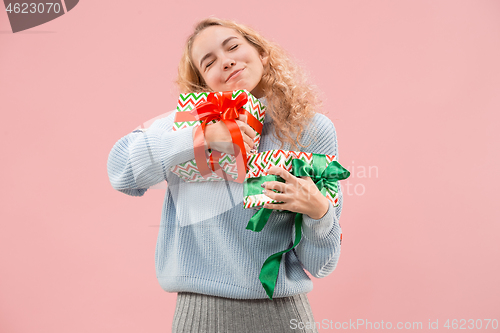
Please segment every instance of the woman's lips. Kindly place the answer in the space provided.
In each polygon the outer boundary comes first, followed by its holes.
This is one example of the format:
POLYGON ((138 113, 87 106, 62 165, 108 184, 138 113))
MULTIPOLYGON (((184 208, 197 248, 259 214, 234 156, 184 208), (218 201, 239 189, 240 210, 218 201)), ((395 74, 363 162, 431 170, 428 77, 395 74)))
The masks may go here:
POLYGON ((235 72, 235 73, 230 76, 226 82, 227 82, 232 79, 238 76, 244 69, 242 69, 235 72))

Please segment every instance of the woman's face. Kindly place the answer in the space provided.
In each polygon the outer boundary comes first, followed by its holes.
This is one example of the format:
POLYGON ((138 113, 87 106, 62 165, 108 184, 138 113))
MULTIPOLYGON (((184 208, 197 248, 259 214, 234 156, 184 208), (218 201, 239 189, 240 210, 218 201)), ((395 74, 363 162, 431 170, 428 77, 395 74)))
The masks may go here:
POLYGON ((195 39, 192 45, 192 59, 206 83, 213 91, 230 91, 234 90, 245 89, 252 93, 255 97, 260 98, 264 95, 261 85, 261 80, 268 57, 259 54, 257 50, 241 35, 233 29, 221 26, 211 26, 204 29, 195 39))

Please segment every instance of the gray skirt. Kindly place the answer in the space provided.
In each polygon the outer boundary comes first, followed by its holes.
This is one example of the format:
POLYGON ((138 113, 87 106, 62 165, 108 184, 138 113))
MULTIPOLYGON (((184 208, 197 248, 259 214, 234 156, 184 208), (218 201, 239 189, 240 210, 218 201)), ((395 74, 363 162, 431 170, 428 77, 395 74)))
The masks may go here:
POLYGON ((195 332, 212 333, 243 333, 247 332, 258 333, 307 332, 318 332, 316 328, 312 328, 314 320, 310 305, 306 294, 301 294, 289 297, 271 299, 250 299, 246 300, 225 298, 194 293, 180 292, 178 294, 172 328, 173 333, 195 332))

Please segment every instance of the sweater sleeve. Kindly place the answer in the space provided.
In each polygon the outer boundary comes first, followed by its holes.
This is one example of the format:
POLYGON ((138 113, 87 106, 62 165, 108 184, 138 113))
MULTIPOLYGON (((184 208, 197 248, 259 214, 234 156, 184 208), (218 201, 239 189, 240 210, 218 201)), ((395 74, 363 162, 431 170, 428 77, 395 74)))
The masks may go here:
MULTIPOLYGON (((339 220, 342 208, 343 198, 339 185, 338 200, 338 204, 335 208, 330 201, 327 213, 321 218, 316 220, 311 218, 307 215, 303 214, 302 233, 302 238, 295 250, 299 260, 305 269, 310 272, 313 277, 320 278, 329 275, 336 267, 340 254, 340 243, 341 231, 339 220)), ((317 114, 312 124, 316 127, 306 133, 312 133, 315 138, 309 147, 304 148, 306 152, 338 156, 338 151, 336 133, 333 123, 324 115, 317 114)), ((306 146, 309 142, 305 140, 306 146)), ((294 229, 293 238, 295 233, 294 229)))
POLYGON ((167 117, 156 120, 148 129, 136 130, 120 139, 113 147, 108 157, 107 165, 108 177, 113 188, 128 195, 135 196, 143 196, 149 187, 166 180, 166 174, 172 166, 194 159, 192 128, 187 128, 176 131, 172 130, 175 111, 167 117))

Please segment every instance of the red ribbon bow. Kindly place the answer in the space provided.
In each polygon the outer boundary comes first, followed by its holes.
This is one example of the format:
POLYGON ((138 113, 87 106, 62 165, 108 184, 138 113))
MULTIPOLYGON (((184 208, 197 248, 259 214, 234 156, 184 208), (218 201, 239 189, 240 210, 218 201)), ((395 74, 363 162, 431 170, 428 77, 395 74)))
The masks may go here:
MULTIPOLYGON (((206 162, 206 158, 204 146, 204 136, 206 125, 213 120, 223 121, 231 133, 232 141, 235 145, 235 155, 237 164, 238 176, 235 182, 243 183, 247 168, 247 155, 240 129, 235 120, 241 114, 245 114, 246 110, 242 107, 247 103, 248 99, 245 94, 240 94, 234 101, 232 98, 232 91, 219 93, 211 93, 207 96, 207 100, 197 104, 195 109, 190 112, 197 120, 201 121, 201 126, 196 129, 194 140, 194 148, 195 160, 199 171, 204 178, 211 173, 206 162), (237 150, 236 145, 239 149, 239 153, 237 150)), ((226 173, 220 167, 218 162, 221 156, 220 152, 213 150, 210 160, 211 169, 221 177, 226 178, 226 173)))

